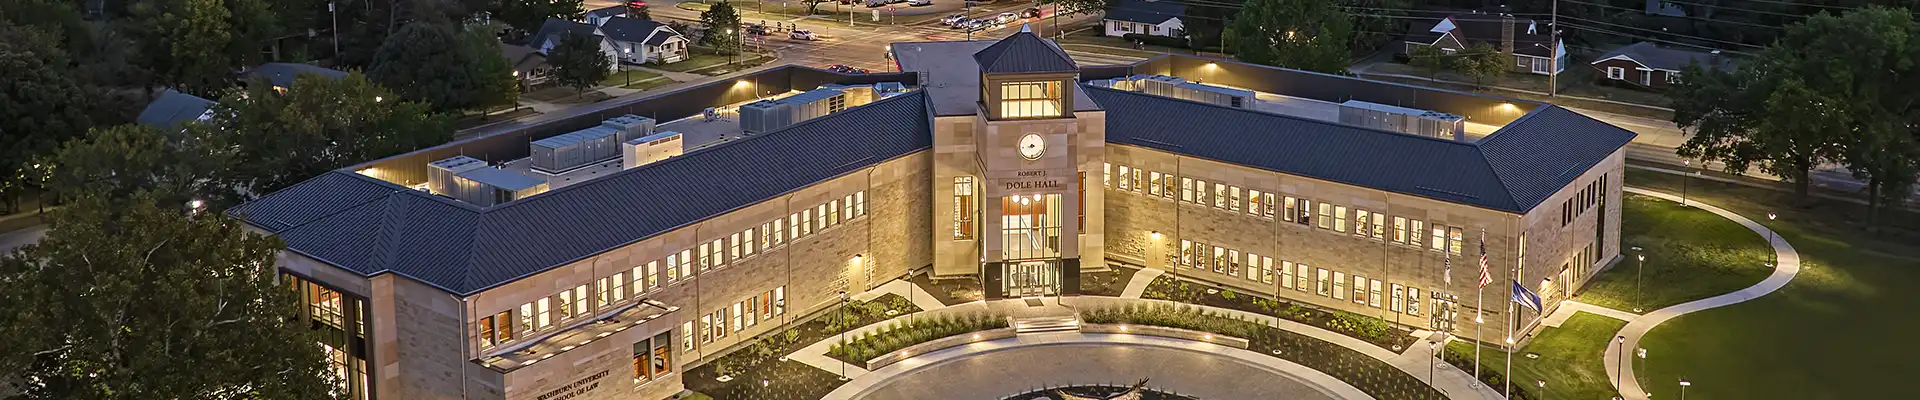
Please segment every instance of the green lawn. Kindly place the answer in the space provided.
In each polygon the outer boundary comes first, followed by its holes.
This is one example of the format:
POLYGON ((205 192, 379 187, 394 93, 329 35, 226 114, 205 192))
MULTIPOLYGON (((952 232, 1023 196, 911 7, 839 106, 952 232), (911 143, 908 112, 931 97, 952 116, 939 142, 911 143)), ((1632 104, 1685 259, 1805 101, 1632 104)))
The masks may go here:
MULTIPOLYGON (((1608 399, 1615 395, 1605 370, 1603 357, 1615 356, 1606 352, 1607 341, 1613 338, 1627 322, 1583 312, 1570 317, 1561 327, 1545 329, 1513 358, 1514 385, 1523 385, 1534 399, 1608 399), (1541 389, 1537 386, 1540 381, 1546 381, 1545 396, 1540 396, 1541 389), (1526 354, 1538 354, 1540 358, 1528 358, 1526 354)), ((1498 347, 1486 346, 1481 351, 1482 368, 1498 372, 1504 370, 1506 361, 1505 354, 1498 347)), ((1470 355, 1473 347, 1464 341, 1449 344, 1450 351, 1470 355)))
POLYGON ((1647 311, 1730 292, 1755 284, 1770 274, 1773 270, 1764 264, 1772 261, 1772 254, 1761 236, 1732 221, 1706 211, 1647 196, 1626 193, 1621 226, 1625 260, 1599 275, 1576 299, 1583 302, 1616 309, 1632 311, 1637 308, 1647 311), (1636 260, 1637 254, 1646 256, 1644 265, 1636 260), (1644 250, 1636 254, 1631 247, 1639 247, 1644 250))
MULTIPOLYGON (((1780 220, 1767 222, 1803 255, 1803 269, 1797 278, 1779 291, 1748 302, 1679 317, 1654 329, 1641 344, 1651 353, 1640 382, 1658 398, 1678 398, 1679 379, 1692 381, 1688 396, 1703 399, 1847 399, 1920 398, 1920 388, 1911 381, 1920 349, 1911 345, 1912 333, 1920 330, 1920 258, 1919 215, 1891 211, 1870 219, 1862 206, 1828 201, 1807 207, 1795 207, 1790 193, 1715 183, 1692 182, 1690 191, 1693 198, 1761 220, 1767 212, 1779 212, 1780 220), (1880 224, 1870 232, 1865 220, 1880 224)), ((1628 184, 1678 192, 1680 178, 1629 170, 1628 184)))
POLYGON ((735 70, 765 63, 772 60, 771 57, 758 54, 749 53, 736 56, 717 54, 703 48, 695 48, 689 52, 689 58, 679 62, 648 66, 651 68, 668 71, 679 72, 692 72, 718 76, 721 73, 711 73, 721 70, 735 70), (737 68, 717 68, 704 71, 694 71, 723 65, 733 63, 737 68))
POLYGON ((660 78, 661 74, 638 70, 621 70, 613 73, 601 81, 601 86, 609 86, 620 87, 629 85, 636 86, 640 86, 645 84, 633 84, 655 78, 660 78))

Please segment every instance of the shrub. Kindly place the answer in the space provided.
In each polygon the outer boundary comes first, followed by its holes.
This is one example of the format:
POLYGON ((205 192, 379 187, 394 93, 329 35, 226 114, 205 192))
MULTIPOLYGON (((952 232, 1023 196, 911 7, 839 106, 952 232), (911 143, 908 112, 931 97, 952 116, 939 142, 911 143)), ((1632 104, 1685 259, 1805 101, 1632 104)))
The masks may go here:
POLYGON ((1131 42, 1140 42, 1152 45, 1168 47, 1183 48, 1190 47, 1186 39, 1182 37, 1172 37, 1151 35, 1135 33, 1127 33, 1121 37, 1131 42))

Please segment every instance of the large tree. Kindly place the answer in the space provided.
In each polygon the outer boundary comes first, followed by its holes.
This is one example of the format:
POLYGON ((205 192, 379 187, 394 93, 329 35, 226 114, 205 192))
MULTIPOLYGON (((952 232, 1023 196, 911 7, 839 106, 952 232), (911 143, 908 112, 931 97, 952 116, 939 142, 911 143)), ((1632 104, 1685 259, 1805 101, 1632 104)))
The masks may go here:
POLYGON ((482 110, 512 103, 517 97, 518 86, 514 81, 511 67, 500 51, 498 41, 480 28, 457 28, 441 23, 417 22, 404 27, 389 38, 376 54, 366 75, 384 86, 394 88, 403 99, 425 102, 442 111, 482 110))
POLYGON ((92 122, 86 112, 91 100, 72 75, 67 55, 59 46, 59 36, 33 28, 13 26, 0 20, 0 49, 0 194, 6 195, 6 208, 11 209, 26 186, 35 181, 31 171, 36 158, 51 152, 61 142, 85 132, 92 122))
POLYGON ((128 124, 95 129, 83 137, 68 141, 48 159, 50 175, 49 189, 60 198, 78 198, 95 193, 113 198, 129 198, 140 192, 149 192, 162 202, 178 204, 194 199, 202 199, 212 192, 210 185, 215 182, 206 175, 224 162, 202 147, 199 142, 188 140, 181 134, 166 134, 152 127, 128 124))
POLYGON ((597 36, 575 33, 565 33, 549 52, 548 63, 554 67, 553 77, 559 84, 581 91, 593 87, 609 76, 613 61, 607 54, 601 51, 600 40, 597 36))
POLYGON ((245 92, 232 92, 213 106, 210 120, 188 126, 189 140, 211 150, 207 157, 224 160, 222 169, 212 174, 231 201, 247 200, 335 169, 450 141, 453 131, 446 117, 433 113, 425 103, 405 101, 356 72, 338 79, 309 74, 300 75, 284 95, 261 83, 252 84, 245 92))
POLYGON ((279 36, 282 30, 279 18, 268 4, 261 0, 154 0, 135 3, 132 8, 132 18, 120 26, 140 44, 135 63, 156 77, 160 85, 203 96, 213 96, 233 83, 232 77, 237 69, 256 65, 264 61, 261 50, 272 39, 279 36))
POLYGON ((705 29, 700 42, 724 54, 733 54, 740 50, 741 23, 739 13, 726 1, 722 0, 700 14, 700 21, 705 25, 705 29))
POLYGON ((1730 71, 1693 65, 1684 69, 1681 76, 1687 77, 1670 90, 1676 124, 1694 134, 1678 148, 1677 154, 1685 158, 1721 162, 1729 173, 1743 173, 1751 168, 1780 177, 1794 184, 1796 194, 1804 201, 1809 200, 1809 172, 1818 165, 1835 160, 1839 149, 1838 139, 1850 130, 1833 104, 1820 99, 1821 94, 1808 88, 1804 82, 1790 79, 1775 71, 1779 66, 1764 59, 1756 59, 1755 63, 1730 71))
POLYGON ((337 377, 328 371, 313 330, 291 317, 300 304, 293 293, 276 284, 275 255, 284 247, 277 238, 248 233, 240 223, 211 212, 191 212, 179 203, 164 204, 142 193, 124 200, 89 194, 54 212, 48 235, 40 242, 0 258, 0 335, 7 337, 7 351, 0 352, 0 363, 21 399, 199 399, 310 400, 331 399, 337 377))
POLYGON ((502 0, 498 12, 492 14, 514 29, 521 36, 535 32, 549 19, 579 20, 584 14, 583 0, 502 0))
POLYGON ((1492 45, 1484 42, 1475 44, 1459 54, 1453 65, 1454 69, 1464 75, 1474 78, 1476 86, 1484 87, 1483 83, 1485 78, 1505 73, 1515 63, 1512 56, 1500 51, 1492 45))
POLYGON ((1326 73, 1343 73, 1350 64, 1349 51, 1352 21, 1336 2, 1321 0, 1249 0, 1228 26, 1227 45, 1237 59, 1249 62, 1326 73))

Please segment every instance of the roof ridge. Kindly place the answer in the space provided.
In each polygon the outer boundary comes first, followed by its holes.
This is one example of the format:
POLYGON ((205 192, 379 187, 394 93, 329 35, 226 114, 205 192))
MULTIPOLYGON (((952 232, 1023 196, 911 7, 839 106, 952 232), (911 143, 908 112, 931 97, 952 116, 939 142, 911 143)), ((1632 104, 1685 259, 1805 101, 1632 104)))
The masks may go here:
POLYGON ((1403 133, 1368 127, 1359 126, 1293 115, 1230 107, 1178 98, 1155 95, 1125 90, 1088 85, 1084 83, 1080 86, 1147 98, 1175 101, 1227 110, 1234 112, 1247 113, 1268 117, 1276 117, 1312 123, 1345 127, 1362 130, 1368 133, 1432 141, 1458 146, 1470 146, 1477 147, 1477 143, 1430 137, 1403 133))

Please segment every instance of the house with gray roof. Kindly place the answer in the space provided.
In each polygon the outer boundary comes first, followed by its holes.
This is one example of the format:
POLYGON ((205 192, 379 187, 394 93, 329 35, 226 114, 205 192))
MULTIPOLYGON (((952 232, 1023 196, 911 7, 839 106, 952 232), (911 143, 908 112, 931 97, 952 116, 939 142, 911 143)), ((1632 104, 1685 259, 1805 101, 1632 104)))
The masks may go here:
POLYGON ((1722 56, 1719 50, 1703 51, 1666 47, 1650 42, 1640 42, 1620 47, 1599 56, 1589 66, 1595 70, 1595 76, 1598 83, 1649 89, 1664 89, 1681 81, 1683 69, 1690 65, 1709 70, 1729 71, 1734 68, 1733 60, 1722 56))
POLYGON ((1405 37, 1401 55, 1407 55, 1414 47, 1434 47, 1446 54, 1461 53, 1478 44, 1486 44, 1513 57, 1515 62, 1509 72, 1548 75, 1556 71, 1563 72, 1567 62, 1567 52, 1563 43, 1555 38, 1548 23, 1526 18, 1516 18, 1512 15, 1471 13, 1450 16, 1422 30, 1418 24, 1405 37))
POLYGON ((851 299, 871 299, 911 274, 967 282, 985 299, 1082 296, 1081 272, 1118 267, 1162 271, 1214 288, 1373 317, 1398 329, 1452 332, 1469 340, 1530 336, 1542 319, 1620 258, 1625 147, 1636 134, 1551 104, 1183 55, 1164 55, 1125 65, 1080 65, 1050 40, 1020 31, 998 41, 899 42, 889 46, 903 73, 842 75, 791 64, 608 106, 610 112, 648 115, 659 132, 682 132, 682 154, 647 163, 591 161, 583 169, 522 171, 536 142, 601 124, 604 112, 565 117, 332 171, 228 210, 251 230, 285 241, 275 266, 306 300, 301 322, 361 340, 330 355, 369 367, 346 371, 348 383, 364 379, 372 399, 457 398, 466 390, 508 400, 666 398, 687 389, 690 368, 805 323, 851 299), (860 104, 847 95, 798 98, 841 110, 747 135, 738 124, 736 106, 824 88, 849 92, 899 84, 910 89, 860 104), (1541 306, 1487 318, 1483 337, 1465 299, 1481 288, 1449 260, 1485 259, 1497 289, 1537 293, 1541 306), (1109 88, 1081 82, 1157 74, 1258 93, 1242 108, 1188 100, 1147 89, 1109 88), (552 189, 472 201, 434 192, 430 164, 446 168, 498 168, 501 186, 552 189), (1461 135, 1435 137, 1346 120, 1346 102, 1380 104, 1368 118, 1431 112, 1463 118, 1461 135))
POLYGON ((1106 36, 1121 37, 1130 34, 1136 34, 1171 37, 1185 37, 1184 27, 1181 17, 1185 16, 1186 4, 1172 0, 1120 0, 1109 3, 1102 18, 1103 28, 1106 36))
POLYGON ((619 59, 624 62, 637 64, 658 63, 671 63, 685 60, 688 56, 689 39, 664 24, 648 19, 637 19, 622 17, 605 18, 598 28, 605 39, 619 54, 619 59))
POLYGON ((135 122, 139 124, 164 129, 176 128, 185 123, 200 121, 209 118, 210 108, 214 105, 213 101, 196 96, 179 92, 172 89, 167 89, 162 91, 156 99, 144 108, 136 118, 135 122))
POLYGON ((245 80, 263 79, 275 88, 281 90, 291 87, 297 78, 302 75, 314 75, 334 79, 339 79, 348 76, 347 72, 301 63, 270 62, 247 70, 242 74, 245 80))

